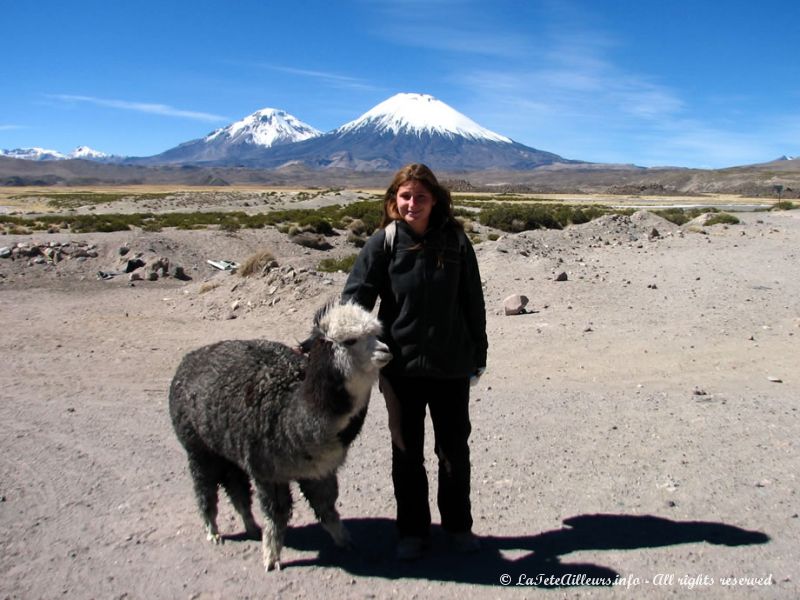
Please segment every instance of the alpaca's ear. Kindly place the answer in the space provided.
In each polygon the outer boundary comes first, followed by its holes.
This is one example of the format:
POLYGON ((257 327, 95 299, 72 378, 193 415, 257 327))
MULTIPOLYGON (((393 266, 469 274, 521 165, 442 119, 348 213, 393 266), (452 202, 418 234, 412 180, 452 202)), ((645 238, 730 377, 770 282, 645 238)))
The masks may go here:
POLYGON ((334 300, 330 300, 316 311, 313 321, 314 328, 318 330, 320 329, 320 324, 322 320, 333 307, 337 302, 334 300))
POLYGON ((299 343, 299 347, 303 354, 308 354, 311 350, 312 345, 317 336, 313 334, 303 341, 299 343))

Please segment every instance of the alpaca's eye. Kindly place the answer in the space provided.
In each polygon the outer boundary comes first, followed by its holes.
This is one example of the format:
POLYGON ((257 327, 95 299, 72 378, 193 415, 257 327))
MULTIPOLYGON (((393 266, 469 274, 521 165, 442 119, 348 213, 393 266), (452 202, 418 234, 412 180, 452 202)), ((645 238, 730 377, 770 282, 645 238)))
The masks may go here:
POLYGON ((346 346, 353 346, 357 341, 357 339, 356 338, 353 338, 345 340, 342 343, 346 346))

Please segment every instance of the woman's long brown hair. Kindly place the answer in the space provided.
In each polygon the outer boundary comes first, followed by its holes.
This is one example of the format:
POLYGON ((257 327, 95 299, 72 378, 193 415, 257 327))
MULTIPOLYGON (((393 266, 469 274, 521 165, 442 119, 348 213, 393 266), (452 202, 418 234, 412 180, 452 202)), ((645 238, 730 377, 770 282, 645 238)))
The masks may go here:
POLYGON ((418 181, 430 192, 435 200, 431 214, 431 225, 440 226, 446 222, 451 222, 456 228, 462 228, 461 224, 456 220, 453 214, 453 205, 450 191, 439 183, 436 177, 430 168, 423 164, 414 163, 405 166, 396 173, 384 196, 383 215, 380 227, 383 228, 393 221, 402 219, 397 208, 397 193, 400 186, 410 181, 418 181))

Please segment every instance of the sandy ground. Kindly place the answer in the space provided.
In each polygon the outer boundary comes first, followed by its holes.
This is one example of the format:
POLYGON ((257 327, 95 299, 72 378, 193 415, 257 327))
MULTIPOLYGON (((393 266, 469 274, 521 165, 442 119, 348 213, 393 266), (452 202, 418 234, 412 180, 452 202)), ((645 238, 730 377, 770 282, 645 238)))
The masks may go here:
POLYGON ((0 526, 0 598, 493 598, 546 596, 562 598, 686 598, 701 589, 704 598, 795 598, 800 596, 800 524, 798 500, 800 364, 800 213, 743 213, 742 224, 688 232, 643 213, 632 219, 607 219, 559 232, 528 232, 477 245, 488 307, 489 369, 472 396, 473 508, 484 550, 469 557, 453 556, 437 527, 429 556, 413 564, 394 561, 393 504, 385 407, 376 391, 366 424, 340 474, 340 511, 358 546, 349 553, 336 549, 298 494, 280 573, 262 571, 259 541, 247 540, 226 499, 221 502, 221 529, 231 537, 219 548, 206 542, 194 501, 184 456, 169 423, 165 397, 174 369, 186 351, 220 339, 264 337, 291 343, 306 336, 314 310, 341 290, 344 274, 319 274, 313 269, 322 256, 351 254, 341 235, 328 253, 300 248, 275 231, 126 233, 79 235, 2 236, 0 247, 27 240, 96 243, 98 257, 46 266, 0 258, 0 526), (98 281, 96 272, 118 269, 122 244, 142 253, 160 254, 185 267, 192 281, 129 282, 124 275, 98 281), (264 246, 273 251, 281 268, 267 275, 245 279, 208 268, 206 258, 241 260, 264 246), (514 292, 529 296, 528 314, 503 316, 502 299, 514 292), (592 586, 600 577, 617 585, 592 586))

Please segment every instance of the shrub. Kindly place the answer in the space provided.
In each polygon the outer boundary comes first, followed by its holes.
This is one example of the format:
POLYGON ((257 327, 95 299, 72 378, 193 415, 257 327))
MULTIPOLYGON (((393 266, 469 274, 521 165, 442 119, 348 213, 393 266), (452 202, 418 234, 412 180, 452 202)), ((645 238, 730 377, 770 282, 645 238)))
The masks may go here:
POLYGON ((360 219, 353 219, 346 225, 346 229, 353 234, 359 236, 367 234, 367 228, 364 222, 360 219))
POLYGON ((242 277, 246 277, 257 274, 261 274, 270 268, 277 266, 277 262, 270 251, 263 249, 256 252, 244 260, 237 269, 237 273, 242 277))
POLYGON ((360 220, 363 224, 365 228, 365 233, 370 234, 378 228, 383 216, 382 201, 359 201, 351 204, 345 207, 337 207, 337 211, 336 218, 342 227, 346 227, 346 220, 360 220))
POLYGON ((655 214, 679 226, 685 224, 689 221, 705 213, 715 213, 720 211, 718 209, 711 207, 706 207, 704 208, 694 208, 688 209, 676 208, 672 208, 654 211, 655 214))
POLYGON ((320 261, 317 270, 323 272, 334 272, 341 271, 348 273, 351 271, 358 255, 356 254, 352 254, 346 257, 338 259, 334 258, 327 258, 320 261))
POLYGON ((555 229, 560 229, 564 226, 558 222, 552 211, 538 205, 521 205, 502 203, 493 206, 489 206, 483 209, 479 218, 481 224, 505 231, 517 233, 522 231, 542 228, 555 229))
POLYGON ((330 222, 323 217, 312 214, 301 219, 298 224, 303 231, 309 231, 324 235, 329 235, 333 234, 333 228, 330 222))
POLYGON ((661 210, 654 211, 655 214, 676 225, 681 226, 688 222, 690 219, 684 210, 679 208, 670 208, 661 210))
POLYGON ((798 208, 798 206, 790 201, 779 201, 772 206, 770 210, 792 210, 798 208))
POLYGON ((363 247, 366 244, 367 238, 364 236, 359 235, 352 232, 349 232, 346 239, 348 243, 352 244, 359 248, 363 247))
POLYGON ((714 215, 709 218, 706 222, 706 226, 710 226, 718 224, 724 224, 728 225, 739 224, 740 220, 735 216, 728 213, 723 212, 714 215))

